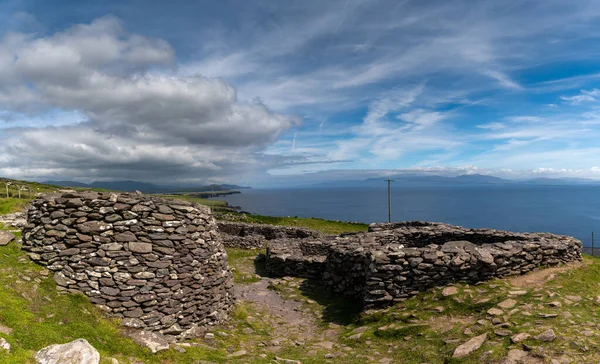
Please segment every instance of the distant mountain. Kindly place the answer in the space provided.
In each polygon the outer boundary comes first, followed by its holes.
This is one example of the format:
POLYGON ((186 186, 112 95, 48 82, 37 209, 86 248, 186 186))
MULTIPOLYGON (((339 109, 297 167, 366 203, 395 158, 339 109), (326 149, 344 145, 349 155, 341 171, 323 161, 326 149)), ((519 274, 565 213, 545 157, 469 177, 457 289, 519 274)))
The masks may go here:
POLYGON ((524 181, 522 183, 530 184, 543 185, 580 185, 585 184, 590 185, 595 185, 600 184, 600 181, 591 179, 583 178, 550 178, 540 177, 542 178, 537 178, 524 181))
POLYGON ((198 192, 219 191, 230 190, 249 189, 252 187, 243 186, 239 186, 231 184, 215 184, 207 186, 192 186, 188 185, 172 186, 157 185, 138 181, 96 181, 89 184, 73 181, 46 181, 45 184, 64 187, 98 188, 102 188, 111 190, 131 192, 138 190, 145 193, 159 193, 182 192, 198 192))
POLYGON ((88 187, 90 186, 84 183, 72 181, 46 181, 41 183, 50 185, 54 186, 67 187, 88 187))
POLYGON ((145 193, 158 193, 163 191, 163 187, 148 183, 141 182, 135 181, 95 181, 88 185, 93 188, 102 188, 112 190, 124 191, 131 192, 138 190, 145 193))
POLYGON ((471 175, 461 175, 454 177, 454 181, 458 182, 473 183, 499 184, 514 183, 514 181, 509 180, 493 176, 477 174, 471 175))
MULTIPOLYGON (((420 185, 427 184, 505 184, 514 183, 514 181, 488 175, 475 174, 471 175, 462 175, 451 177, 435 175, 431 176, 415 175, 393 175, 385 178, 385 179, 389 178, 394 180, 395 182, 407 184, 416 184, 420 185)), ((371 178, 364 181, 368 184, 375 184, 373 183, 381 184, 385 177, 380 178, 371 178)))

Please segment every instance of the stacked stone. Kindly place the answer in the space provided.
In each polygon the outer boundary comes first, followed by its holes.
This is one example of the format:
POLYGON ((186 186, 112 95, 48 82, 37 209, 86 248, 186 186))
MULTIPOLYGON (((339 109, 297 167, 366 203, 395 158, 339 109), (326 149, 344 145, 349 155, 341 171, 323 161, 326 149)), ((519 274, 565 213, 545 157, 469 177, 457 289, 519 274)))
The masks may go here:
POLYGON ((582 242, 570 237, 543 233, 517 233, 488 229, 467 229, 446 224, 419 222, 371 225, 371 232, 352 235, 337 239, 323 239, 318 255, 302 248, 300 244, 283 244, 272 242, 267 250, 267 272, 276 271, 276 275, 294 275, 321 279, 330 290, 362 299, 366 307, 383 307, 403 300, 429 288, 459 281, 473 283, 497 277, 523 274, 542 266, 550 266, 581 260, 582 242), (302 264, 316 257, 323 263, 309 275, 302 264))
POLYGON ((290 276, 320 279, 325 271, 325 261, 327 257, 328 247, 321 242, 317 241, 286 239, 288 240, 279 240, 269 243, 266 250, 266 270, 272 276, 290 276))
POLYGON ((405 299, 431 287, 440 286, 459 281, 471 284, 497 277, 525 274, 541 266, 552 266, 581 260, 581 241, 568 237, 554 236, 550 239, 540 238, 539 234, 532 234, 531 239, 524 241, 508 241, 490 244, 476 245, 468 241, 451 241, 441 245, 432 244, 421 248, 401 248, 390 246, 371 252, 363 300, 366 307, 382 307, 405 299))
POLYGON ((368 251, 357 242, 347 241, 331 247, 325 263, 325 268, 322 280, 327 288, 332 291, 346 296, 362 298, 365 288, 369 262, 368 251))
POLYGON ((276 226, 264 224, 245 223, 239 222, 219 221, 218 224, 224 246, 233 248, 252 249, 261 249, 266 247, 268 241, 282 239, 319 239, 323 237, 323 233, 305 228, 295 227, 276 226))
POLYGON ((28 212, 28 223, 23 231, 23 249, 28 251, 31 259, 55 272, 54 278, 59 288, 73 293, 80 292, 90 297, 91 301, 112 315, 124 319, 124 325, 185 337, 201 332, 198 328, 223 321, 234 304, 232 275, 228 267, 227 256, 218 237, 217 226, 208 208, 183 201, 159 199, 138 194, 84 192, 42 196, 34 200, 28 212))

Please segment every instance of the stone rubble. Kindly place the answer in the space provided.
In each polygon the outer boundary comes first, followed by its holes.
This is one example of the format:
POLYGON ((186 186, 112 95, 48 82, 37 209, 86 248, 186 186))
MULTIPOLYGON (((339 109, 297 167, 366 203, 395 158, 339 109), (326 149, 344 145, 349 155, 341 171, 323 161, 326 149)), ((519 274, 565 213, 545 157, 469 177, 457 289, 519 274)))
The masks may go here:
POLYGON ((325 235, 317 231, 305 228, 297 227, 277 226, 265 224, 247 223, 227 221, 218 221, 217 224, 224 246, 232 248, 253 249, 261 249, 266 247, 268 241, 283 239, 322 239, 325 235))

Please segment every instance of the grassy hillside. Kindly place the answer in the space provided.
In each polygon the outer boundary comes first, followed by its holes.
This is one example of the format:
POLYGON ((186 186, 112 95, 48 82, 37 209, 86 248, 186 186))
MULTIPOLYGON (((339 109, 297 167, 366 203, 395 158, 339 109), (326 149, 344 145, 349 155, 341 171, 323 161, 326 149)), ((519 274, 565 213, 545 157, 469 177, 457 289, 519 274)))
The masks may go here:
MULTIPOLYGON (((268 302, 269 306, 261 306, 259 302, 241 300, 228 325, 213 329, 216 338, 185 343, 177 350, 173 349, 153 355, 120 334, 117 321, 103 318, 101 312, 80 295, 62 295, 57 293, 55 285, 47 270, 28 261, 15 243, 0 248, 0 325, 12 328, 12 333, 0 335, 12 345, 11 354, 2 356, 2 363, 31 363, 34 352, 48 345, 84 337, 101 352, 102 363, 110 363, 110 358, 117 358, 120 363, 196 363, 200 360, 222 363, 272 363, 275 357, 300 360, 304 363, 443 363, 498 363, 508 355, 509 350, 527 348, 531 356, 544 358, 567 357, 578 363, 600 361, 598 342, 600 335, 600 282, 600 258, 585 257, 583 265, 566 270, 556 269, 516 279, 494 280, 475 286, 457 284, 458 293, 445 297, 439 289, 432 289, 384 311, 372 311, 360 315, 350 300, 328 294, 315 282, 295 278, 270 280, 264 292, 283 297, 282 303, 268 302), (452 353, 458 345, 481 333, 488 333, 488 338, 480 349, 461 359, 452 359, 452 353), (277 309, 277 305, 299 311, 306 322, 293 324, 267 310, 277 309), (548 329, 554 330, 557 338, 550 343, 532 338, 548 329), (527 333, 533 336, 520 343, 512 343, 510 337, 518 333, 527 333), (499 305, 509 299, 515 299, 514 307, 502 309, 499 305), (487 313, 493 308, 498 308, 503 312, 494 316, 487 313), (545 318, 539 314, 558 314, 545 318), (298 327, 306 327, 307 332, 298 331, 298 327)), ((230 262, 236 273, 236 284, 249 288, 266 283, 256 272, 254 252, 231 250, 230 262)))

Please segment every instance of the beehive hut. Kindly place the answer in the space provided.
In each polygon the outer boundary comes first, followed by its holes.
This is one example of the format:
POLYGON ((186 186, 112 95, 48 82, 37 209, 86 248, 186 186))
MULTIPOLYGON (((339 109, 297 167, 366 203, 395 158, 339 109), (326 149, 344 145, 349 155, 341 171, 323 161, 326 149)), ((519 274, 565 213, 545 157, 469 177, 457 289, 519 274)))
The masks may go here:
POLYGON ((218 237, 216 224, 208 208, 183 201, 160 199, 139 194, 82 192, 40 196, 34 200, 27 214, 28 223, 23 232, 23 249, 28 251, 31 259, 52 271, 58 287, 71 293, 80 292, 90 297, 91 301, 113 316, 123 318, 126 325, 183 337, 192 336, 201 327, 224 321, 233 305, 233 279, 227 263, 227 255, 218 237))

